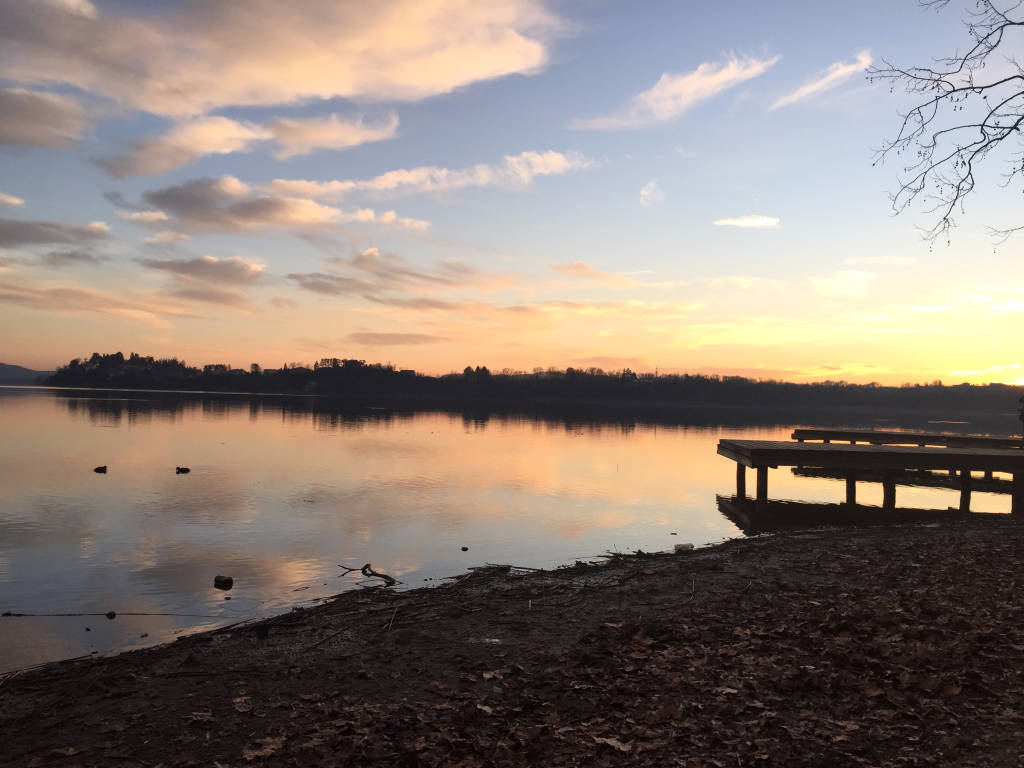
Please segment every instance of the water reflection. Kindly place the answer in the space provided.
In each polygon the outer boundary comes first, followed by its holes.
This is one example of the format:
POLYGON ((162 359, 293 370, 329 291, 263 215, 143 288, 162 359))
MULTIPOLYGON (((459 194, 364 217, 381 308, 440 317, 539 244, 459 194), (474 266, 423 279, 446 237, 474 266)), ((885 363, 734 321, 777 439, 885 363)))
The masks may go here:
MULTIPOLYGON (((176 420, 198 411, 208 418, 226 418, 246 411, 252 419, 274 415, 284 420, 310 420, 319 429, 361 428, 366 425, 413 419, 419 414, 443 412, 457 415, 467 428, 486 428, 492 424, 525 421, 551 426, 560 425, 568 431, 617 429, 628 432, 642 426, 723 427, 772 427, 811 424, 818 426, 842 426, 854 429, 877 428, 934 431, 968 434, 1004 434, 1016 428, 1016 412, 996 413, 972 413, 970 420, 935 419, 930 412, 887 413, 876 408, 816 409, 694 406, 654 404, 610 407, 564 404, 524 403, 518 408, 503 407, 488 410, 432 407, 426 410, 391 404, 386 407, 352 403, 351 399, 324 396, 203 394, 150 391, 48 390, 67 410, 101 424, 144 419, 176 420)), ((4 397, 11 397, 16 390, 24 396, 42 388, 5 388, 4 397)))
POLYGON ((794 529, 801 529, 824 526, 853 527, 935 522, 965 515, 951 508, 946 510, 900 508, 887 512, 876 506, 857 505, 852 507, 844 503, 826 504, 815 504, 787 501, 770 501, 759 504, 752 499, 718 495, 716 499, 719 511, 748 536, 794 529))
MULTIPOLYGON (((367 562, 415 587, 489 561, 541 567, 594 557, 608 550, 668 550, 677 542, 710 543, 751 529, 719 511, 715 495, 734 486, 734 464, 715 454, 720 436, 786 440, 794 425, 868 427, 878 423, 878 413, 803 414, 709 409, 601 411, 424 411, 368 407, 322 398, 17 389, 0 389, 5 434, 0 461, 0 613, 119 613, 114 622, 87 617, 0 619, 0 667, 168 639, 181 630, 271 613, 310 598, 325 597, 355 585, 357 576, 339 578, 338 564, 358 567, 367 562), (234 576, 235 586, 227 595, 212 586, 218 572, 234 576), (104 463, 109 473, 97 476, 91 468, 104 463), (175 475, 175 466, 191 466, 190 474, 175 475), (129 617, 125 613, 183 614, 129 617)), ((774 473, 773 495, 828 503, 842 500, 842 481, 774 473)), ((886 427, 926 428, 925 418, 890 417, 886 427)), ((956 494, 946 488, 908 489, 906 504, 916 505, 910 494, 956 494)), ((976 420, 961 431, 999 431, 976 420)))

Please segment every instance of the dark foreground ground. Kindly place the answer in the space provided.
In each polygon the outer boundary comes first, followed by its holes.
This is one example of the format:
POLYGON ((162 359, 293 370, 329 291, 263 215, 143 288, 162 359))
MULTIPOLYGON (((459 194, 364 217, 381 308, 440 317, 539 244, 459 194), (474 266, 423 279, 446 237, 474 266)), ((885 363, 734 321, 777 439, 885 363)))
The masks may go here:
POLYGON ((495 568, 476 571, 444 587, 404 592, 379 587, 345 595, 331 603, 244 627, 188 637, 170 645, 99 660, 66 662, 8 677, 0 683, 0 763, 13 765, 212 766, 274 765, 522 766, 553 765, 750 766, 1021 766, 1024 753, 1024 521, 996 515, 938 525, 790 533, 674 555, 636 556, 548 572, 495 568))

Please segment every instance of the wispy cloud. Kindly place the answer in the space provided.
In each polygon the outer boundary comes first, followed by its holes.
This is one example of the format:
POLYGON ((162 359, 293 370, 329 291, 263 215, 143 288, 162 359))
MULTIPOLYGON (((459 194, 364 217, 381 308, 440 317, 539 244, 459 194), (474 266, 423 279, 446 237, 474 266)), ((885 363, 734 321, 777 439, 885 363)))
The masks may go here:
POLYGON ((779 225, 780 219, 773 217, 762 215, 745 215, 737 217, 717 219, 712 223, 716 226, 726 226, 744 228, 773 228, 779 225))
POLYGON ((244 307, 250 304, 244 290, 257 283, 264 274, 264 265, 237 256, 218 259, 212 256, 201 256, 188 259, 138 259, 139 263, 146 268, 162 272, 170 276, 170 283, 164 294, 187 300, 239 307, 244 307))
POLYGON ((307 197, 279 194, 251 186, 231 175, 218 178, 205 177, 188 181, 182 184, 145 192, 142 199, 156 210, 118 214, 131 221, 157 227, 169 220, 188 231, 237 231, 261 227, 274 227, 298 230, 313 231, 346 223, 373 223, 420 231, 429 228, 429 222, 400 216, 393 210, 379 212, 369 208, 345 210, 325 205, 307 197))
POLYGON ((873 280, 877 277, 877 273, 858 270, 840 270, 830 275, 810 278, 810 283, 814 291, 821 297, 830 299, 860 296, 865 294, 873 280))
POLYGON ((188 235, 183 233, 170 231, 161 231, 142 239, 144 243, 158 245, 166 245, 189 241, 192 238, 188 235))
POLYGON ((168 220, 167 214, 162 211, 118 211, 117 216, 122 219, 134 223, 148 225, 160 224, 168 220))
POLYGON ((320 225, 334 221, 341 213, 338 209, 325 206, 311 200, 256 193, 245 183, 232 176, 224 176, 219 178, 204 178, 191 180, 182 184, 144 193, 143 197, 149 204, 175 219, 186 229, 237 230, 262 226, 297 227, 320 225))
POLYGON ((264 266, 238 256, 219 259, 212 256, 202 256, 189 259, 169 259, 165 260, 149 259, 140 259, 139 263, 148 268, 173 274, 179 276, 229 284, 249 284, 258 280, 264 272, 264 266))
POLYGON ((0 193, 0 206, 11 207, 16 207, 24 204, 24 200, 18 197, 2 193, 0 193))
POLYGON ((103 222, 95 221, 83 226, 70 225, 58 222, 9 219, 0 219, 0 247, 9 247, 36 244, 65 244, 74 245, 102 240, 109 237, 109 226, 103 222))
POLYGON ((382 286, 389 287, 408 284, 441 285, 451 287, 481 287, 493 280, 497 276, 487 275, 462 262, 451 259, 441 261, 435 264, 433 270, 416 267, 397 254, 382 252, 377 248, 371 247, 349 258, 335 258, 328 261, 335 267, 350 268, 379 282, 382 286))
POLYGON ((384 122, 369 123, 362 117, 346 119, 333 114, 326 117, 302 119, 279 119, 269 122, 268 127, 279 147, 274 156, 279 159, 287 159, 294 156, 308 154, 315 150, 324 149, 340 150, 368 143, 391 139, 396 136, 399 123, 398 115, 392 113, 384 122))
POLYGON ((774 102, 770 109, 775 110, 785 106, 810 99, 836 87, 870 66, 873 60, 869 51, 863 50, 856 54, 855 60, 851 62, 838 61, 832 64, 814 79, 774 102))
POLYGON ((394 225, 402 228, 419 231, 426 231, 430 225, 428 221, 399 216, 394 210, 390 210, 379 212, 369 208, 360 208, 352 211, 341 212, 338 217, 338 222, 371 223, 377 223, 385 225, 394 225))
POLYGON ((595 268, 585 261, 574 261, 566 263, 552 264, 550 268, 557 273, 577 279, 604 283, 616 287, 636 286, 636 280, 627 275, 608 273, 595 268))
POLYGON ((45 266, 58 268, 70 266, 81 265, 99 266, 103 260, 87 250, 71 250, 69 251, 55 251, 44 254, 40 258, 40 262, 45 266))
POLYGON ((356 332, 348 335, 346 339, 355 343, 368 346, 395 346, 418 345, 444 342, 450 340, 446 337, 430 334, 412 333, 356 332))
POLYGON ((664 193, 656 179, 652 179, 641 188, 639 196, 641 204, 647 206, 662 202, 665 198, 664 193))
POLYGON ((183 317, 195 316, 177 306, 150 299, 128 299, 98 292, 93 290, 60 286, 50 287, 40 287, 10 283, 0 283, 0 302, 12 303, 48 312, 92 313, 112 316, 144 323, 152 327, 166 328, 171 326, 162 316, 183 317))
POLYGON ((220 116, 199 117, 181 121, 161 136, 139 140, 121 154, 99 159, 97 163, 114 177, 135 176, 156 176, 193 162, 204 156, 250 152, 272 141, 279 147, 274 156, 279 160, 309 153, 317 149, 342 149, 395 137, 399 119, 393 114, 383 123, 366 123, 363 118, 343 119, 333 114, 325 118, 291 119, 276 119, 265 125, 234 120, 220 116))
POLYGON ((1020 364, 1014 363, 1001 365, 993 365, 985 368, 977 369, 967 369, 953 370, 949 371, 949 375, 960 376, 991 376, 991 374, 1000 374, 1007 373, 1019 378, 1024 367, 1020 364))
POLYGON ((779 56, 766 59, 740 58, 733 56, 722 62, 705 62, 690 72, 677 74, 665 73, 651 88, 636 95, 624 106, 609 116, 574 120, 571 124, 572 128, 588 130, 615 130, 633 128, 667 121, 678 117, 697 104, 713 97, 726 90, 762 74, 779 60, 779 56))
POLYGON ((487 187, 491 186, 515 188, 529 186, 538 177, 564 174, 594 167, 594 161, 576 152, 559 152, 550 150, 544 152, 528 151, 506 156, 497 164, 479 164, 459 169, 428 166, 393 170, 370 179, 319 181, 277 179, 264 187, 270 191, 280 194, 337 200, 354 193, 365 193, 379 195, 409 195, 452 191, 472 187, 487 187))
POLYGON ((908 266, 916 263, 917 259, 913 257, 891 256, 864 256, 860 257, 851 257, 844 260, 844 264, 852 266, 908 266))
POLYGON ((494 290, 508 285, 508 279, 505 275, 482 272, 464 263, 451 259, 438 262, 431 267, 419 267, 396 253, 381 252, 378 248, 372 247, 347 257, 337 257, 327 260, 332 272, 291 273, 286 277, 304 290, 330 296, 355 295, 377 303, 420 309, 451 309, 454 304, 423 296, 408 297, 400 294, 410 291, 427 292, 433 289, 457 289, 494 290))
MULTIPOLYGON (((67 147, 76 141, 84 131, 87 125, 86 113, 83 107, 72 97, 45 92, 27 90, 19 88, 0 89, 0 144, 49 147, 54 148, 67 147)), ((5 13, 1 7, 0 13, 5 13)))
POLYGON ((113 176, 157 176, 207 155, 248 152, 260 143, 272 137, 271 131, 254 124, 241 122, 218 116, 197 118, 179 123, 163 136, 138 140, 125 154, 99 159, 96 163, 113 176))
POLYGON ((604 279, 612 276, 607 273, 600 271, 596 269, 586 262, 582 261, 575 261, 562 264, 552 264, 551 269, 561 274, 573 277, 578 277, 590 279, 604 279))

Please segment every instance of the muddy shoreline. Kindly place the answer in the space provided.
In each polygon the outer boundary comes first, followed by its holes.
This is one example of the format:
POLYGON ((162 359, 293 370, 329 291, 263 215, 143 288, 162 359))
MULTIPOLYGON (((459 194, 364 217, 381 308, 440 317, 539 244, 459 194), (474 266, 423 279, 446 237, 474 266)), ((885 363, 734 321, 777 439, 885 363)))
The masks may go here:
POLYGON ((344 594, 329 603, 254 623, 185 637, 173 643, 107 658, 60 662, 0 678, 0 762, 4 765, 361 765, 438 766, 573 765, 791 766, 848 765, 897 766, 934 765, 1019 766, 1024 755, 1024 521, 1003 515, 976 515, 929 525, 796 531, 676 554, 634 555, 549 571, 497 567, 474 570, 443 586, 401 592, 379 587, 344 594))

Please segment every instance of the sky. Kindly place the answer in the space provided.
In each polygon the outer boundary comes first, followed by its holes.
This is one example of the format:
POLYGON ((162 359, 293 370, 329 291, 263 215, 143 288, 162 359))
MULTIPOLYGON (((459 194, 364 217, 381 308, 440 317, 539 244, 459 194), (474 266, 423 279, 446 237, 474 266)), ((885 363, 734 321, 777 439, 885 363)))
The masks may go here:
POLYGON ((921 238, 934 219, 921 205, 893 216, 900 162, 875 163, 878 148, 894 136, 910 97, 865 77, 871 63, 923 64, 966 46, 962 5, 928 11, 912 0, 659 2, 382 0, 375 2, 0 0, 0 309, 0 360, 44 371, 91 353, 122 351, 239 367, 310 363, 324 357, 358 358, 437 375, 483 364, 493 370, 580 367, 860 382, 1024 382, 1024 234, 999 244, 987 229, 1020 224, 1020 189, 1000 187, 1000 165, 986 167, 948 243, 921 238))

